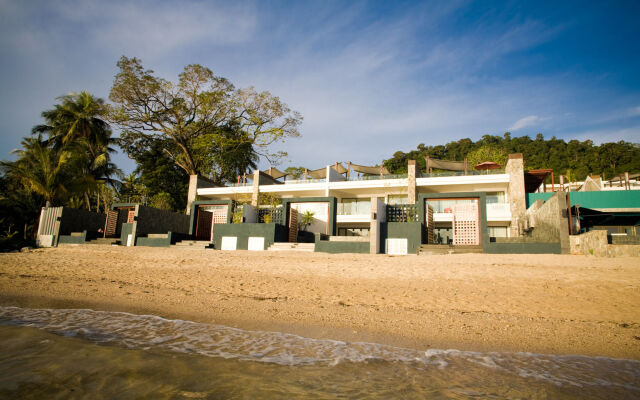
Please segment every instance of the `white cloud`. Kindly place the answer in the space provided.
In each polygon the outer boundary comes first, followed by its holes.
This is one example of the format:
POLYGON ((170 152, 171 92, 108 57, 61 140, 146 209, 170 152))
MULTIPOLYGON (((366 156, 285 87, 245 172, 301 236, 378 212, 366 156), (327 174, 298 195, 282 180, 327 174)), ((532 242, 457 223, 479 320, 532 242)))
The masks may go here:
POLYGON ((520 119, 513 124, 510 128, 507 128, 511 131, 515 131, 534 125, 541 120, 538 116, 534 115, 532 115, 520 119))
POLYGON ((640 106, 637 106, 632 108, 629 113, 632 116, 639 116, 640 114, 640 106))

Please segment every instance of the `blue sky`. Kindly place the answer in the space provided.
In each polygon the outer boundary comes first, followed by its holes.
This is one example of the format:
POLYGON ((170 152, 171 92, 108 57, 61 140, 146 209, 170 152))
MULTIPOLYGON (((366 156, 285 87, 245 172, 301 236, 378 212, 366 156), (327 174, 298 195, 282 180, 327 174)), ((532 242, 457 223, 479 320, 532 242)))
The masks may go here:
MULTIPOLYGON (((542 134, 566 139, 592 140, 596 143, 623 140, 640 143, 640 2, 536 2, 460 1, 418 2, 294 1, 220 2, 208 1, 18 1, 0 0, 0 158, 6 159, 32 127, 41 122, 39 113, 52 107, 57 96, 82 89, 107 99, 120 55, 142 58, 144 65, 166 79, 174 80, 186 64, 201 63, 238 86, 270 91, 304 116, 300 137, 272 149, 288 151, 290 157, 281 166, 302 165, 314 169, 340 160, 374 165, 398 150, 409 151, 421 143, 431 145, 511 131, 514 136, 542 134)), ((121 154, 114 160, 127 171, 134 169, 134 163, 121 154)))

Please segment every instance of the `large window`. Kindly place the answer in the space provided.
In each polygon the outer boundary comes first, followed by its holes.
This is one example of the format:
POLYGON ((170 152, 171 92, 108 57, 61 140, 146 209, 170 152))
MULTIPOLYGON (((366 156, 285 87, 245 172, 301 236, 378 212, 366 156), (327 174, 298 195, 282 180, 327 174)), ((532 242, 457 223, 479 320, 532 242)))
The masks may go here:
POLYGON ((489 231, 489 237, 491 238, 502 237, 506 237, 508 236, 507 231, 507 227, 501 226, 490 226, 488 227, 489 231))
POLYGON ((358 199, 360 198, 346 198, 339 201, 337 211, 338 215, 366 215, 370 214, 371 209, 370 202, 369 198, 358 199))
POLYGON ((498 203, 504 203, 505 201, 505 193, 503 192, 487 192, 486 195, 486 202, 487 204, 498 203))

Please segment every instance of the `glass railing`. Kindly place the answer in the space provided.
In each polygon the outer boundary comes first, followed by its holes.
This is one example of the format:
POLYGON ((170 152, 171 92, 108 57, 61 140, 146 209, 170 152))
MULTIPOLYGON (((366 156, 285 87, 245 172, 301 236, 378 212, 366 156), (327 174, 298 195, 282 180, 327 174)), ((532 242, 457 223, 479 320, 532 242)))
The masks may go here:
POLYGON ((406 179, 408 176, 408 174, 387 174, 385 175, 366 175, 358 177, 357 175, 352 175, 347 179, 350 181, 357 181, 374 180, 397 179, 406 179))
POLYGON ((420 177, 436 177, 459 176, 470 176, 485 175, 504 174, 506 170, 502 169, 495 169, 493 170, 481 170, 483 171, 471 170, 466 172, 464 171, 454 171, 434 172, 430 174, 428 173, 422 173, 420 177))
POLYGON ((228 182, 224 185, 227 187, 241 187, 252 186, 253 184, 252 182, 240 183, 230 183, 228 182))
POLYGON ((370 214, 371 210, 371 206, 370 202, 355 202, 351 203, 338 203, 337 208, 337 215, 366 215, 370 214))
POLYGON ((305 179, 291 180, 287 180, 282 183, 289 184, 300 184, 315 183, 319 183, 326 182, 326 179, 322 178, 318 179, 305 179))

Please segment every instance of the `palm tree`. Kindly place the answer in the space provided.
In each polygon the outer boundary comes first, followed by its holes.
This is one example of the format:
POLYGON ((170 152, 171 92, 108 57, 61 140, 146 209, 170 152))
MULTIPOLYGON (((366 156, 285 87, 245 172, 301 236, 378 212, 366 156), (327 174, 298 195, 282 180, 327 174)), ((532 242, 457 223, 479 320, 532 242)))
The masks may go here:
POLYGON ((90 183, 84 178, 78 179, 73 173, 74 165, 77 161, 72 150, 67 146, 60 148, 55 148, 48 146, 48 142, 39 135, 23 139, 22 143, 23 149, 13 151, 19 158, 13 162, 2 162, 3 168, 26 187, 35 193, 41 196, 49 203, 53 205, 60 205, 70 196, 74 189, 78 189, 90 183))
POLYGON ((59 149, 74 143, 81 154, 79 166, 79 173, 84 176, 87 183, 93 181, 96 185, 87 185, 83 195, 87 209, 91 209, 90 195, 95 193, 98 197, 97 202, 98 209, 100 192, 98 184, 105 183, 115 188, 121 183, 114 177, 121 177, 122 173, 110 160, 111 155, 116 151, 112 146, 117 140, 111 137, 112 132, 108 123, 103 119, 106 114, 106 107, 103 100, 84 91, 80 93, 71 93, 65 96, 59 97, 60 103, 55 105, 53 109, 45 111, 41 114, 46 123, 33 128, 32 133, 37 134, 46 133, 53 148, 59 149))

